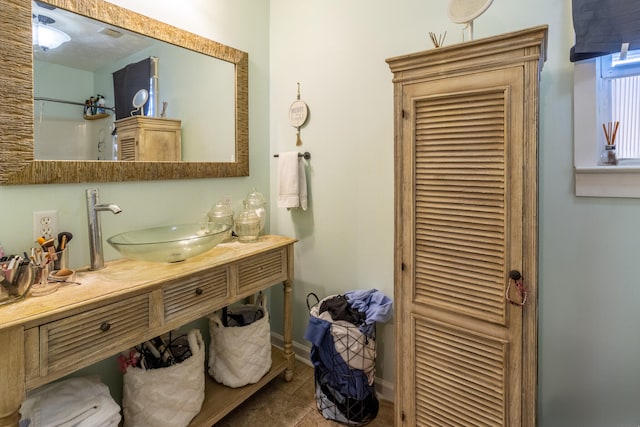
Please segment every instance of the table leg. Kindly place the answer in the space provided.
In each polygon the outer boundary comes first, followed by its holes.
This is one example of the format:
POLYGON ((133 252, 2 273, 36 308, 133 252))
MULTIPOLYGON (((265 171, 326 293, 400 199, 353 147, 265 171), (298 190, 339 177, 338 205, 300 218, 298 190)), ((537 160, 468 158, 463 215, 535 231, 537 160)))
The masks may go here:
POLYGON ((287 361, 288 366, 285 370, 285 380, 290 382, 293 378, 293 372, 295 361, 295 357, 292 344, 292 330, 293 324, 292 313, 293 271, 294 273, 293 256, 293 249, 291 244, 287 251, 288 263, 288 278, 283 282, 284 300, 284 335, 283 339, 284 355, 287 361))
POLYGON ((21 326, 0 331, 0 377, 2 380, 0 382, 0 427, 14 427, 18 425, 20 418, 19 409, 25 397, 25 381, 24 330, 21 326))

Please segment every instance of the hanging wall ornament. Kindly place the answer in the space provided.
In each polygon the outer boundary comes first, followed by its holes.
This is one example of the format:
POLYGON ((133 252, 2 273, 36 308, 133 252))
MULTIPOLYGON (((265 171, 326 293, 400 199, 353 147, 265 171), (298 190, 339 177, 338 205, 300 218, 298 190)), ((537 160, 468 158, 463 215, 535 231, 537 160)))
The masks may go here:
POLYGON ((300 82, 297 83, 298 87, 297 98, 291 105, 289 111, 289 120, 291 125, 296 128, 296 133, 297 137, 296 146, 303 145, 300 136, 300 128, 306 123, 308 116, 308 107, 305 102, 300 99, 300 82))

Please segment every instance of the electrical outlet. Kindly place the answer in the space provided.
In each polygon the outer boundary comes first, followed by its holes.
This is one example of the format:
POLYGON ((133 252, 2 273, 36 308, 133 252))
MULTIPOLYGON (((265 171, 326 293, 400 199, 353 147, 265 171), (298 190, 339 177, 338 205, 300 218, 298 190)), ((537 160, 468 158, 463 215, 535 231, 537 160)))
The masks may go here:
POLYGON ((37 241, 38 238, 43 237, 47 240, 58 236, 58 219, 56 210, 50 210, 48 211, 38 211, 33 213, 33 231, 34 241, 37 241))

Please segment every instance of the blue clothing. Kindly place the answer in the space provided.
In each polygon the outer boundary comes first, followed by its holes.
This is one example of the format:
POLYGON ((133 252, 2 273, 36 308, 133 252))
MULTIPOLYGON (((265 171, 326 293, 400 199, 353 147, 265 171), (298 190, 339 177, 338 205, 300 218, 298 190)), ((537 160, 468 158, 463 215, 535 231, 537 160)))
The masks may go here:
POLYGON ((364 399, 371 394, 372 387, 368 383, 368 378, 364 371, 350 368, 335 348, 333 337, 331 333, 331 323, 325 320, 316 317, 312 315, 309 320, 309 324, 305 333, 304 338, 310 341, 313 345, 311 349, 311 360, 315 368, 321 370, 323 383, 328 384, 345 396, 360 400, 364 399))
POLYGON ((391 299, 378 290, 373 289, 364 291, 351 291, 344 294, 352 308, 358 311, 366 313, 366 317, 365 324, 360 327, 361 332, 371 338, 375 331, 375 323, 378 322, 384 323, 391 319, 392 315, 392 303, 391 299))
POLYGON ((379 404, 374 388, 366 398, 362 400, 358 400, 342 395, 336 390, 329 385, 322 382, 321 368, 316 368, 315 373, 316 397, 316 406, 325 419, 332 420, 351 426, 362 426, 368 424, 377 416, 379 409, 379 404))
POLYGON ((331 323, 311 315, 309 321, 307 328, 304 335, 304 339, 308 340, 314 345, 320 347, 327 332, 330 333, 331 323))

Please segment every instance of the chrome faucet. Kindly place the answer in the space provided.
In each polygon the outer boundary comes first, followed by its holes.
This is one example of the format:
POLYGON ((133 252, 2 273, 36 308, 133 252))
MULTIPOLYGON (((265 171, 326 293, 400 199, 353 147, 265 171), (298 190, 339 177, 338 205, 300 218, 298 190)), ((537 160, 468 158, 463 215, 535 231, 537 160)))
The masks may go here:
POLYGON ((104 268, 104 256, 102 242, 102 233, 98 213, 102 211, 109 211, 116 215, 123 211, 118 205, 109 203, 99 204, 97 189, 86 189, 88 222, 90 259, 91 261, 90 270, 98 270, 104 268))

